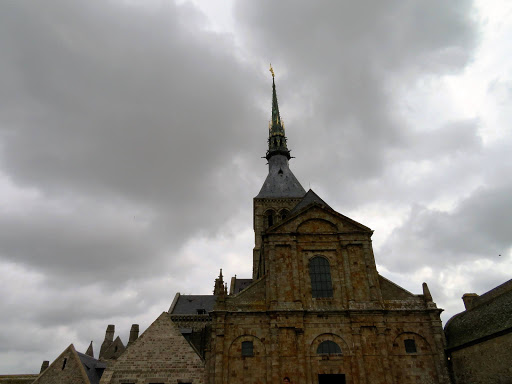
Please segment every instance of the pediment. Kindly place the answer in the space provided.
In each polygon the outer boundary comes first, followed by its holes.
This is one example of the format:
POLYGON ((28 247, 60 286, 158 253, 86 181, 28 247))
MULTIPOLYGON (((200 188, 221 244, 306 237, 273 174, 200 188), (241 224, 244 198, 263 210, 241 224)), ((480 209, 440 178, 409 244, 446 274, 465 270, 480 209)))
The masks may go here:
POLYGON ((295 213, 273 227, 269 228, 268 233, 299 233, 303 234, 312 233, 321 233, 330 234, 352 232, 367 232, 372 233, 373 231, 369 228, 329 208, 316 203, 314 203, 295 213))

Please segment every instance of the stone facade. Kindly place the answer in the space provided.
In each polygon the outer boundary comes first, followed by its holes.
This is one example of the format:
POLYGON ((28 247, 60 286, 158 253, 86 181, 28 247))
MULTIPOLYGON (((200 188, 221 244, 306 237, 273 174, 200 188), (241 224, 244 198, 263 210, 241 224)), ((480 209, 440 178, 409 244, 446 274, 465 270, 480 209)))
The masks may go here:
POLYGON ((480 296, 474 293, 464 295, 463 299, 466 307, 465 311, 452 317, 447 323, 445 329, 447 340, 447 353, 450 363, 450 370, 455 384, 507 384, 512 383, 512 367, 510 363, 512 359, 512 279, 480 296))
POLYGON ((34 381, 38 376, 37 374, 14 374, 10 375, 0 375, 0 384, 26 384, 33 383, 34 381))
MULTIPOLYGON (((444 352, 445 340, 440 318, 441 309, 437 308, 424 282, 422 294, 412 294, 380 275, 377 270, 371 240, 373 230, 335 211, 311 190, 306 193, 287 164, 291 158, 283 123, 280 117, 275 86, 273 81, 272 120, 269 125, 268 150, 265 157, 269 164, 269 173, 260 191, 253 201, 255 244, 252 257, 253 271, 251 279, 232 278, 229 293, 221 272, 215 282, 214 295, 176 295, 168 313, 163 313, 138 339, 138 326, 133 326, 126 350, 119 337, 114 340, 114 326, 109 324, 100 352, 100 357, 106 365, 99 384, 261 384, 280 383, 288 376, 293 384, 448 384, 450 380, 444 352)), ((38 383, 74 383, 95 384, 84 375, 85 357, 75 359, 76 352, 71 345, 38 379, 38 383), (69 359, 67 371, 60 369, 65 358, 69 359)))
MULTIPOLYGON (((372 230, 334 211, 324 204, 314 201, 296 213, 290 208, 290 215, 268 228, 264 215, 255 215, 255 232, 261 236, 255 249, 261 255, 256 265, 264 269, 255 275, 262 276, 239 294, 219 297, 213 314, 212 340, 207 362, 208 382, 212 384, 281 382, 283 377, 289 376, 294 384, 316 383, 324 377, 347 383, 450 383, 444 355, 444 336, 439 315, 441 311, 433 302, 425 285, 424 295, 413 295, 377 274, 371 243, 372 230), (332 285, 332 294, 327 297, 314 297, 310 269, 311 259, 319 257, 328 261, 332 285), (331 353, 317 353, 322 342, 334 342, 341 350, 331 353), (243 342, 250 342, 253 348, 252 355, 243 354, 243 342), (405 341, 414 343, 414 351, 405 351, 405 341)), ((268 204, 279 213, 279 200, 266 202, 255 201, 255 214, 266 210, 268 204)))
POLYGON ((36 384, 90 384, 90 382, 84 367, 72 343, 68 348, 66 348, 60 356, 45 370, 38 377, 33 383, 36 384))
POLYGON ((100 384, 112 384, 131 383, 136 384, 163 383, 169 384, 184 383, 204 384, 204 363, 190 344, 184 338, 176 325, 172 322, 169 314, 165 312, 160 315, 140 337, 135 340, 117 360, 111 363, 102 376, 100 384))

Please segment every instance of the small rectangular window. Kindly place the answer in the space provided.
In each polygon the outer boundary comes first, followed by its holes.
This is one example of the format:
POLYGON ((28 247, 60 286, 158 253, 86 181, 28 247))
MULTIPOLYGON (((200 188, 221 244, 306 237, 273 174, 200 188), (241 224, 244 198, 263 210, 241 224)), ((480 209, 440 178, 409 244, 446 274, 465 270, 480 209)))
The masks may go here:
POLYGON ((407 353, 416 353, 417 351, 415 341, 414 339, 406 339, 405 341, 404 339, 404 344, 406 352, 407 353))
POLYGON ((246 341, 242 342, 242 355, 243 357, 254 356, 253 349, 253 343, 250 341, 246 341))

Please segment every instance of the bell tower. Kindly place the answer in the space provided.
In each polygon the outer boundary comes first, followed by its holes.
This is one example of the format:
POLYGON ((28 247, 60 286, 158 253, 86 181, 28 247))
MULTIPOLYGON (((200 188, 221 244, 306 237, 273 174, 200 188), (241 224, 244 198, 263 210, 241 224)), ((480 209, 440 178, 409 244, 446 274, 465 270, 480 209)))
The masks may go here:
POLYGON ((261 257, 262 251, 262 237, 267 229, 273 226, 285 218, 289 212, 304 196, 306 192, 292 172, 289 167, 290 151, 287 146, 287 139, 285 135, 285 126, 280 116, 277 97, 274 72, 271 65, 270 70, 272 74, 272 114, 269 126, 268 149, 265 156, 268 162, 269 171, 261 190, 253 200, 253 223, 255 234, 255 246, 253 252, 253 279, 258 279, 266 273, 265 265, 261 257))

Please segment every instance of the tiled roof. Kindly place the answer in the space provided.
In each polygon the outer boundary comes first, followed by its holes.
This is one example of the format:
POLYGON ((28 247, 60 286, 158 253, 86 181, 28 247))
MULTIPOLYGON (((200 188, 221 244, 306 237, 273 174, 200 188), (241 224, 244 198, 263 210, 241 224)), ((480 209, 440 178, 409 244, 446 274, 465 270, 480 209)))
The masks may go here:
POLYGON ((172 310, 171 314, 198 314, 197 311, 203 309, 207 312, 212 312, 216 299, 216 295, 180 295, 177 302, 172 310))
POLYGON ((473 302, 473 306, 469 309, 454 316, 447 323, 445 329, 448 349, 455 348, 504 331, 512 330, 512 280, 509 281, 499 286, 479 297, 473 302))

